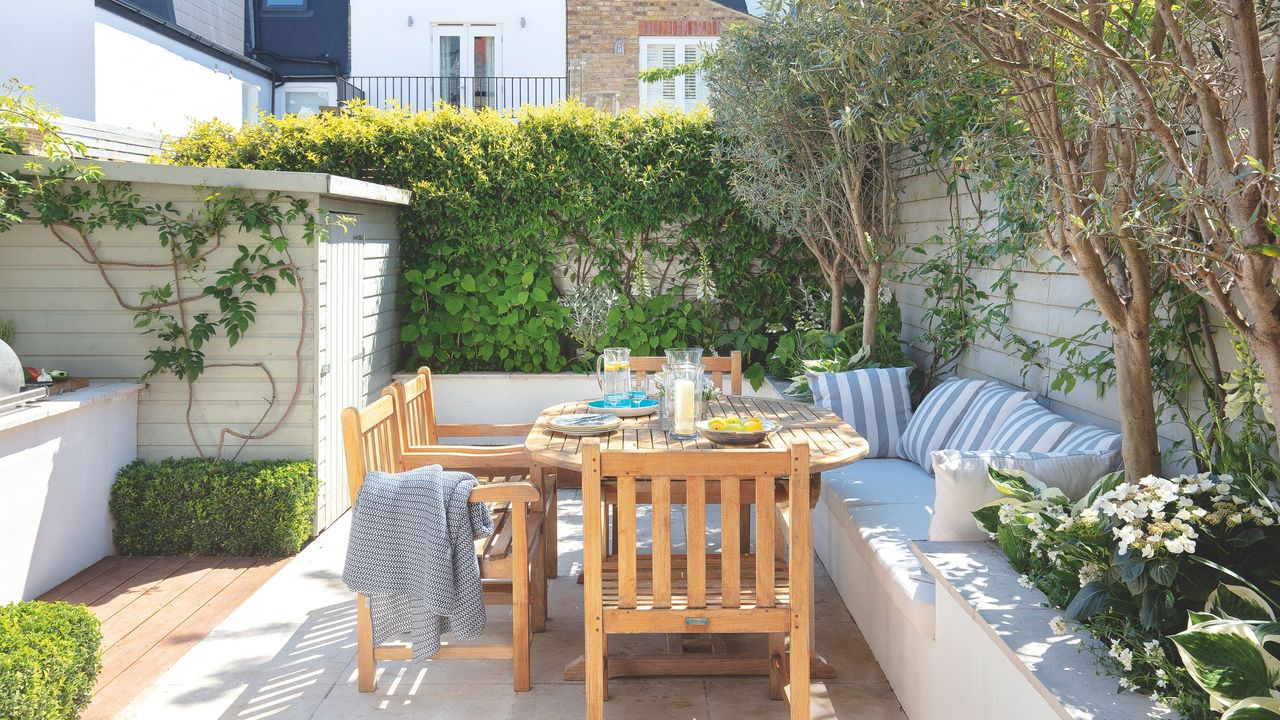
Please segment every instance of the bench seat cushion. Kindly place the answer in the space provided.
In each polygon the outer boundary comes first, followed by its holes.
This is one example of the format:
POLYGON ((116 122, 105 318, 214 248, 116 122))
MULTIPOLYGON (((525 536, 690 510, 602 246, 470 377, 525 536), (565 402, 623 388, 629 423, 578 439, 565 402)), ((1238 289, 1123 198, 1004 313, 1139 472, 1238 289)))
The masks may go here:
POLYGON ((912 551, 912 541, 927 539, 933 504, 932 492, 933 478, 915 463, 891 459, 861 460, 849 467, 846 472, 824 475, 820 499, 840 524, 850 542, 872 569, 874 577, 867 580, 877 583, 893 604, 924 637, 934 637, 934 583, 912 551))

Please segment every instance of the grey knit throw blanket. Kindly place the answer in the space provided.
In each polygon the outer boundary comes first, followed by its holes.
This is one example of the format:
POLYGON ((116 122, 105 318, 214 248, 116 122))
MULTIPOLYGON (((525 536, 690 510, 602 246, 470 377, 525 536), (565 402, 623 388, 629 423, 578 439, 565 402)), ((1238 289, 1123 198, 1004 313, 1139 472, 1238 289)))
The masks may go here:
POLYGON ((343 580, 350 589, 369 598, 375 647, 407 631, 413 643, 413 661, 425 660, 440 650, 442 634, 450 633, 452 640, 472 640, 482 634, 486 619, 479 568, 473 540, 493 534, 491 514, 482 503, 468 503, 468 495, 477 482, 472 474, 443 471, 439 464, 396 474, 372 472, 365 477, 354 508, 343 580))

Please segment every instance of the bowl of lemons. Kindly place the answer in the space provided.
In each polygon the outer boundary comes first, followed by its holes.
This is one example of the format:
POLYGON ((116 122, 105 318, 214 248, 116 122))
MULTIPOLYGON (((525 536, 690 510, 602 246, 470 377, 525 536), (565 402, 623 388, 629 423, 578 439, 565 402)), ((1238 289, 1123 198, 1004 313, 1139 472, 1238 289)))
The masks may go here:
POLYGON ((774 420, 745 416, 727 415, 729 416, 714 417, 698 422, 695 426, 699 434, 717 445, 736 446, 749 446, 756 445, 764 441, 768 435, 780 429, 781 425, 774 420))

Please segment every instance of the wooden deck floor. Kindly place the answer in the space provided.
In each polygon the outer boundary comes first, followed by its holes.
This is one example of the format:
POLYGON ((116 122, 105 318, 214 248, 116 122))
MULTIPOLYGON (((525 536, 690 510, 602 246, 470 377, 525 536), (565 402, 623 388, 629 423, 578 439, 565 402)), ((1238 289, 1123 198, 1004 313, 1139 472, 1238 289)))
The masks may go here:
POLYGON ((166 557, 132 557, 108 556, 40 597, 40 600, 84 604, 100 619, 103 638, 103 666, 91 704, 83 716, 83 720, 105 720, 113 717, 183 655, 289 560, 272 558, 166 557))

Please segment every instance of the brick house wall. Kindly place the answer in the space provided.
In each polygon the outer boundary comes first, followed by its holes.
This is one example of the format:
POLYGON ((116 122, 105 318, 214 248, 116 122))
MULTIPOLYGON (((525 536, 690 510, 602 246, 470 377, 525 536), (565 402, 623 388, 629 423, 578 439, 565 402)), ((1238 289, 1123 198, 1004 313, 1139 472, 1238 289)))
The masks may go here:
POLYGON ((567 43, 568 65, 573 91, 584 103, 606 110, 633 108, 639 105, 640 36, 720 36, 725 27, 736 22, 751 21, 753 17, 711 0, 567 0, 567 43))

